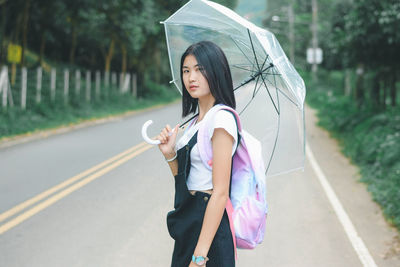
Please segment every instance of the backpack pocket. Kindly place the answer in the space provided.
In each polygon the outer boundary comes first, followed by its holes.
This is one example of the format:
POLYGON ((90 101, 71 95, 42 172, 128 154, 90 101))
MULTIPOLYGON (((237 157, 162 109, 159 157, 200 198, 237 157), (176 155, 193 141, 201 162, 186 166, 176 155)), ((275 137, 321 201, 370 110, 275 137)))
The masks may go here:
POLYGON ((266 215, 266 211, 265 202, 258 200, 256 195, 252 195, 243 200, 240 207, 235 210, 233 214, 233 219, 234 223, 237 246, 238 248, 249 249, 253 249, 258 244, 262 242, 264 236, 265 230, 266 215))

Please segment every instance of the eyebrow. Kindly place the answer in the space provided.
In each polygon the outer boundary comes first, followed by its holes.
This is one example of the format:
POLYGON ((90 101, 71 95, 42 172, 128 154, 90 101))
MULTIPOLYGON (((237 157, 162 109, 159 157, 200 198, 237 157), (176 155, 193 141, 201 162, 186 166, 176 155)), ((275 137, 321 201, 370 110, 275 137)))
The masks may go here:
MULTIPOLYGON (((199 64, 197 64, 193 67, 200 67, 202 65, 199 64)), ((182 66, 182 70, 184 68, 190 68, 187 66, 182 66)))

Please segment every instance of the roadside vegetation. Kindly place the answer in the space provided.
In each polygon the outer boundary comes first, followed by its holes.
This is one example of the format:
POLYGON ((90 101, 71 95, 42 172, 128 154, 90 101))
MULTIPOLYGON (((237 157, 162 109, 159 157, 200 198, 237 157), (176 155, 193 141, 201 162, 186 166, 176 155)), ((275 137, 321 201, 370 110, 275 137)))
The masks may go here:
POLYGON ((330 131, 333 136, 339 140, 344 154, 352 160, 360 169, 361 181, 366 183, 375 201, 381 205, 388 221, 400 230, 400 113, 400 106, 388 106, 384 108, 376 108, 372 104, 359 107, 353 97, 344 95, 343 88, 344 75, 341 71, 320 73, 319 82, 312 82, 310 75, 304 74, 307 82, 307 103, 318 110, 319 125, 330 131))

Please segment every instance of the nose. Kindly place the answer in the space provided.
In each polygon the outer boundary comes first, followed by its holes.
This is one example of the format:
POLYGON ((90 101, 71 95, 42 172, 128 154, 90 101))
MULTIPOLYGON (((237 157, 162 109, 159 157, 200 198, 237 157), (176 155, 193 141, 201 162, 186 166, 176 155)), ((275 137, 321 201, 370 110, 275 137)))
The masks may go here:
POLYGON ((195 81, 196 81, 196 72, 195 71, 191 71, 189 74, 189 80, 190 82, 195 81))

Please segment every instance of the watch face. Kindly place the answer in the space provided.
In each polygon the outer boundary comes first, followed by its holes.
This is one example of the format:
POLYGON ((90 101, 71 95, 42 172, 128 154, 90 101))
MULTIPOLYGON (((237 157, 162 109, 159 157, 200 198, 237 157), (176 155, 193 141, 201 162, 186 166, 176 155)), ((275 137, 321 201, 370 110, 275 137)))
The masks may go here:
POLYGON ((197 258, 196 261, 197 264, 200 265, 204 265, 205 263, 205 262, 204 258, 200 257, 202 258, 197 258))
POLYGON ((205 258, 201 256, 197 256, 196 258, 193 254, 192 261, 194 262, 198 265, 200 265, 200 266, 205 264, 205 258))

